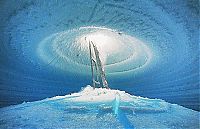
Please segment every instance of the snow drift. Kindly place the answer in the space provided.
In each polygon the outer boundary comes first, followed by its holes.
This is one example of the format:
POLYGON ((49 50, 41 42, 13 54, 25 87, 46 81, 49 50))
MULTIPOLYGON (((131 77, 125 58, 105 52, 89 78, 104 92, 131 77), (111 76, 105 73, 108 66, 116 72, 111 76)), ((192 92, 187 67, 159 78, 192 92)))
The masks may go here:
POLYGON ((87 86, 79 92, 68 95, 62 96, 57 96, 52 98, 48 98, 40 101, 32 102, 24 102, 24 103, 3 108, 0 109, 0 128, 193 128, 191 129, 198 128, 198 124, 199 112, 191 110, 175 104, 171 104, 159 99, 151 99, 140 97, 134 96, 129 94, 124 91, 101 88, 94 89, 90 86, 87 86))

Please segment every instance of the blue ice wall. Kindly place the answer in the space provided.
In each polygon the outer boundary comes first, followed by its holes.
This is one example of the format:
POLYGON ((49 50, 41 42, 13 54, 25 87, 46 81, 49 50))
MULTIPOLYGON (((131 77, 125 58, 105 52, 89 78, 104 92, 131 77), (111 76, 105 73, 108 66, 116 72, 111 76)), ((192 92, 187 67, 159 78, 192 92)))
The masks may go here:
MULTIPOLYGON (((12 0, 2 0, 0 3, 0 92, 0 107, 20 103, 24 101, 33 101, 57 95, 63 95, 72 92, 78 91, 81 87, 91 83, 91 75, 79 74, 79 72, 67 72, 68 66, 64 63, 61 58, 54 60, 50 64, 41 59, 38 53, 38 48, 42 41, 52 35, 58 33, 86 26, 99 26, 113 29, 135 37, 145 43, 151 50, 153 54, 151 64, 146 68, 137 70, 131 69, 131 72, 122 71, 114 76, 108 73, 108 80, 110 87, 127 91, 132 94, 152 98, 160 98, 172 103, 179 104, 192 109, 199 110, 199 18, 199 5, 198 0, 133 0, 96 0, 32 0, 28 1, 22 0, 18 1, 12 0), (65 70, 54 67, 56 65, 65 66, 65 70)), ((80 71, 79 67, 75 67, 73 71, 80 71)), ((47 54, 52 48, 46 48, 47 54)), ((69 47, 63 50, 68 51, 69 47)))

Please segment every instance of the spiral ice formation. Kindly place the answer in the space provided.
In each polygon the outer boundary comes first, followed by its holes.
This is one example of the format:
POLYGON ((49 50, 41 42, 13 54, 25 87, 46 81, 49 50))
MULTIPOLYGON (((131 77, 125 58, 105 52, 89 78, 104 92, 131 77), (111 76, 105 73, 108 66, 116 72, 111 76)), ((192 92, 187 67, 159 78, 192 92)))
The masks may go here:
POLYGON ((55 66, 65 71, 73 73, 86 74, 90 74, 90 68, 89 51, 88 44, 89 40, 93 42, 97 47, 100 53, 100 57, 106 69, 107 74, 111 73, 111 74, 123 72, 127 72, 135 70, 143 67, 149 63, 152 57, 152 54, 150 50, 144 43, 137 39, 133 37, 117 31, 111 29, 99 27, 81 27, 79 28, 61 32, 51 35, 47 37, 39 43, 38 50, 38 55, 43 59, 45 63, 55 66))
POLYGON ((152 98, 160 98, 172 103, 176 103, 194 109, 199 110, 199 4, 198 0, 30 0, 26 1, 8 0, 1 0, 0 3, 0 100, 0 106, 14 104, 26 101, 36 100, 57 95, 63 95, 70 92, 74 92, 78 90, 83 86, 91 83, 91 74, 88 57, 88 45, 85 39, 94 41, 101 53, 101 58, 104 64, 108 82, 111 88, 124 90, 132 94, 152 98))

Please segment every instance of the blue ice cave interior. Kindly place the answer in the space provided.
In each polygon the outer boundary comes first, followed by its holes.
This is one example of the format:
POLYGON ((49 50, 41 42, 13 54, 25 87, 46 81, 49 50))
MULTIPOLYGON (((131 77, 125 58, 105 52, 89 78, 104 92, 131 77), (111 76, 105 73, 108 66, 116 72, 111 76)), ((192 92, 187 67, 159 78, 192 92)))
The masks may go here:
MULTIPOLYGON (((46 110, 45 106, 46 98, 51 98, 55 96, 63 96, 72 93, 79 92, 81 88, 91 84, 91 72, 90 67, 88 45, 84 38, 85 37, 95 42, 100 49, 102 61, 105 67, 106 76, 111 89, 117 89, 132 95, 153 99, 159 99, 156 103, 161 106, 164 102, 182 106, 171 109, 179 111, 177 114, 183 113, 183 116, 193 119, 193 123, 177 125, 173 125, 173 121, 169 126, 154 126, 152 127, 169 128, 189 128, 190 124, 194 128, 198 127, 199 109, 199 34, 199 0, 104 0, 21 0, 17 1, 13 0, 1 0, 0 5, 0 108, 1 115, 0 127, 10 128, 11 127, 21 127, 18 120, 14 125, 10 126, 10 115, 16 114, 11 119, 17 119, 21 112, 14 113, 19 108, 29 111, 38 109, 33 108, 27 109, 23 107, 40 104, 41 110, 46 110), (3 115, 7 116, 5 119, 3 119, 3 115), (34 102, 29 104, 25 102, 34 102)), ((146 118, 147 123, 151 117, 142 117, 135 120, 121 114, 118 120, 126 126, 116 125, 115 118, 108 113, 97 118, 105 117, 104 121, 112 121, 109 128, 143 128, 141 121, 146 118)), ((59 98, 56 108, 65 111, 62 100, 59 98)), ((57 128, 64 128, 66 124, 63 118, 59 126, 51 126, 57 128)), ((77 117, 79 117, 89 110, 80 108, 77 117)), ((44 128, 39 126, 34 126, 34 123, 30 123, 23 127, 44 128)), ((48 102, 49 108, 56 103, 48 102)), ((74 113, 71 109, 65 110, 69 113, 74 113)), ((73 129, 82 127, 70 125, 73 129)), ((45 113, 50 115, 52 109, 45 113)), ((115 108, 118 102, 115 97, 115 108)), ((170 114, 166 117, 173 119, 170 114)), ((107 126, 99 125, 104 128, 108 127, 109 123, 107 126)), ((110 112, 108 107, 105 112, 110 112)), ((90 115, 92 120, 96 118, 90 115)), ((48 125, 43 127, 45 128, 51 127, 48 125)), ((147 101, 142 99, 139 102, 147 101)), ((39 123, 44 121, 34 121, 39 123)), ((95 125, 90 127, 97 128, 95 125)), ((51 118, 56 122, 56 119, 51 118)), ((161 123, 157 125, 164 125, 161 123)))

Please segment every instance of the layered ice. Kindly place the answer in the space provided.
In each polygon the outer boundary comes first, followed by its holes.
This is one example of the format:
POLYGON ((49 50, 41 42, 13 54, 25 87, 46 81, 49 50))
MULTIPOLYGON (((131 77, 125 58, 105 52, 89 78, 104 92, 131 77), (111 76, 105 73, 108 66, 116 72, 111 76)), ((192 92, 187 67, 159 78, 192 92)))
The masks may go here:
POLYGON ((73 93, 68 95, 62 96, 57 96, 52 98, 48 98, 40 101, 30 102, 24 102, 24 103, 3 108, 0 109, 0 128, 98 128, 102 129, 115 128, 180 128, 194 129, 199 127, 199 112, 191 110, 175 104, 171 104, 159 99, 152 99, 140 97, 128 94, 124 91, 101 88, 94 89, 90 86, 87 86, 77 93, 73 93))
POLYGON ((0 0, 0 102, 0 107, 16 104, 26 101, 33 101, 77 91, 84 85, 91 81, 91 76, 88 46, 84 43, 84 36, 87 36, 89 40, 94 40, 98 47, 103 48, 103 56, 106 61, 105 66, 106 76, 109 83, 112 88, 124 90, 130 93, 151 98, 160 98, 172 103, 176 103, 192 109, 199 110, 199 24, 199 0, 95 0, 0 0))
POLYGON ((88 26, 86 27, 82 27, 56 33, 44 38, 38 45, 37 49, 37 53, 40 59, 45 63, 51 66, 55 67, 64 71, 69 72, 76 74, 89 75, 90 66, 89 55, 89 46, 88 44, 90 40, 97 46, 100 56, 100 58, 105 67, 108 76, 109 75, 127 73, 129 73, 137 70, 143 68, 149 64, 153 55, 152 52, 147 45, 143 42, 136 38, 125 33, 123 33, 113 29, 102 27, 88 26), (57 60, 60 63, 53 63, 57 60))

